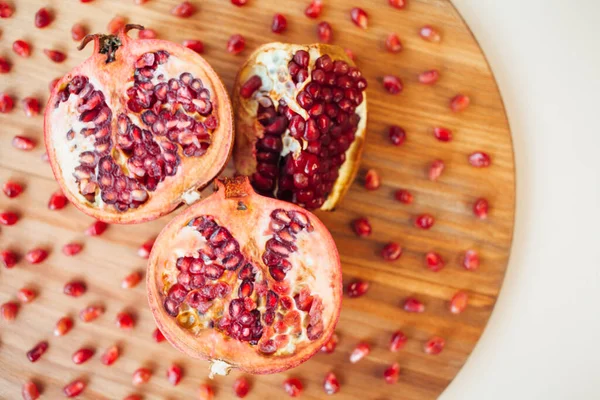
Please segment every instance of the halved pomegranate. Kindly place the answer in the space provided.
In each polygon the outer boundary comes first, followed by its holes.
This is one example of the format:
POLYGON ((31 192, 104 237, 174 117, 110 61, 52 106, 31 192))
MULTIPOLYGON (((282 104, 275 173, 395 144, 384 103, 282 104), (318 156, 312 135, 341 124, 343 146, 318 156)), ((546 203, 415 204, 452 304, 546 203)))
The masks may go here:
POLYGON ((190 356, 212 360, 211 374, 225 374, 232 368, 238 368, 249 373, 260 374, 276 373, 296 366, 310 358, 327 342, 334 331, 340 311, 342 295, 341 266, 336 246, 326 227, 311 213, 293 204, 255 194, 247 177, 235 177, 217 181, 217 192, 184 212, 169 223, 157 238, 149 259, 147 275, 147 285, 150 307, 159 328, 172 345, 190 356))
POLYGON ((236 141, 234 151, 235 167, 239 173, 250 176, 253 187, 261 194, 292 202, 309 209, 333 210, 345 193, 356 175, 365 138, 367 117, 366 80, 342 47, 321 44, 301 45, 272 43, 261 46, 253 53, 238 74, 233 93, 233 101, 236 112, 236 141))
POLYGON ((84 212, 100 220, 115 223, 134 223, 154 219, 171 211, 183 202, 191 203, 199 198, 198 190, 212 180, 225 166, 232 148, 232 111, 230 102, 222 82, 207 62, 195 52, 178 44, 156 39, 135 40, 127 36, 127 30, 144 28, 138 25, 127 25, 116 35, 86 35, 80 48, 93 41, 95 45, 93 55, 61 79, 52 91, 45 115, 45 141, 50 162, 55 176, 69 200, 84 212))

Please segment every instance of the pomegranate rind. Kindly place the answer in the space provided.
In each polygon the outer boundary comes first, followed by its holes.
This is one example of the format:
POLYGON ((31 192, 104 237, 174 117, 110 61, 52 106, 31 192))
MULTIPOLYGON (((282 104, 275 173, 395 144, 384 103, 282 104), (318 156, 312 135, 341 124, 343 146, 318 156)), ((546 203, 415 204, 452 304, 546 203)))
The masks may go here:
MULTIPOLYGON (((233 151, 233 113, 231 103, 223 82, 207 61, 197 53, 185 47, 168 41, 156 39, 132 39, 122 30, 118 35, 122 44, 116 52, 115 61, 106 65, 106 55, 99 53, 97 40, 95 44, 93 54, 85 61, 61 78, 52 89, 44 115, 44 139, 50 164, 54 175, 70 202, 83 212, 99 220, 110 223, 129 224, 144 222, 158 218, 171 212, 185 201, 185 196, 202 189, 224 170, 233 151), (119 104, 125 111, 125 92, 128 83, 133 81, 134 62, 144 53, 166 50, 174 57, 185 62, 185 69, 201 80, 209 90, 219 124, 211 136, 212 142, 206 153, 200 157, 184 157, 179 146, 177 152, 182 162, 176 174, 159 183, 156 191, 148 191, 149 200, 137 208, 122 212, 101 202, 89 203, 70 182, 72 171, 63 170, 63 166, 59 160, 54 142, 54 135, 66 136, 66 132, 56 132, 53 128, 53 112, 58 92, 77 75, 93 76, 103 89, 109 88, 113 99, 107 99, 108 103, 114 105, 119 104)), ((113 107, 113 116, 111 136, 115 144, 117 113, 113 107)), ((199 194, 190 198, 199 198, 199 194)))
MULTIPOLYGON (((160 233, 151 252, 147 266, 147 292, 150 309, 158 327, 168 341, 176 348, 191 357, 212 361, 224 369, 225 374, 233 367, 252 374, 273 374, 290 369, 306 361, 321 349, 323 345, 328 342, 335 329, 339 317, 343 292, 341 274, 341 265, 335 242, 326 227, 316 216, 296 205, 255 194, 246 176, 216 181, 217 192, 184 211, 170 222, 160 233), (200 330, 197 335, 178 325, 174 318, 168 315, 162 305, 166 296, 164 272, 169 269, 175 269, 176 256, 172 246, 178 233, 194 218, 201 215, 213 215, 218 221, 220 217, 224 224, 239 241, 242 236, 239 232, 256 230, 258 218, 267 218, 273 209, 293 210, 302 212, 308 217, 314 229, 310 234, 310 243, 304 243, 312 254, 324 254, 314 247, 327 250, 325 259, 321 259, 312 267, 300 265, 294 268, 301 268, 313 277, 314 281, 326 285, 326 291, 316 291, 312 293, 322 296, 324 305, 323 316, 324 329, 321 337, 312 341, 305 340, 297 345, 293 353, 282 355, 264 355, 257 351, 256 346, 230 338, 220 331, 211 328, 200 330), (247 209, 242 211, 238 209, 240 200, 244 203, 247 209)), ((245 244, 240 240, 241 249, 253 258, 253 264, 262 270, 263 276, 267 277, 267 267, 259 261, 262 250, 252 240, 245 244)), ((269 277, 268 282, 275 282, 269 277)))
MULTIPOLYGON (((237 172, 244 175, 251 176, 257 169, 256 150, 256 142, 264 136, 264 128, 256 119, 258 104, 255 98, 245 99, 240 95, 241 86, 252 76, 256 74, 254 69, 258 62, 258 58, 265 53, 280 51, 287 53, 287 58, 282 61, 283 65, 287 64, 298 50, 304 50, 310 53, 310 66, 313 67, 317 58, 327 53, 332 59, 345 61, 350 66, 357 66, 342 47, 320 43, 305 45, 299 45, 277 42, 273 42, 258 47, 249 57, 237 74, 232 95, 233 106, 236 111, 235 120, 235 130, 236 138, 233 153, 234 164, 237 172)), ((339 176, 326 200, 319 209, 328 211, 334 209, 349 189, 357 174, 364 145, 367 126, 367 94, 363 91, 363 102, 355 109, 360 118, 355 138, 345 154, 346 160, 339 169, 339 176)), ((312 80, 310 77, 295 89, 293 99, 312 80)), ((270 96, 274 103, 282 96, 271 90, 270 96)))

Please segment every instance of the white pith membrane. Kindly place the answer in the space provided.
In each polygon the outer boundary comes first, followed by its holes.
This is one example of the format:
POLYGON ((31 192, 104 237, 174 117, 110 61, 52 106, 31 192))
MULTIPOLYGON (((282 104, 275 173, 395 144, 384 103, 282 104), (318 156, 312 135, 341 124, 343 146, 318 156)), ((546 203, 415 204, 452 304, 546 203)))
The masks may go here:
MULTIPOLYGON (((260 193, 293 202, 309 209, 318 208, 326 210, 333 209, 348 188, 356 173, 366 130, 366 93, 363 88, 359 89, 355 86, 350 89, 358 91, 362 99, 347 115, 357 114, 360 118, 353 137, 343 154, 343 160, 330 167, 324 166, 321 171, 314 173, 307 167, 302 171, 308 178, 300 176, 301 180, 310 182, 297 184, 287 177, 289 183, 282 183, 281 179, 284 169, 284 157, 290 153, 296 161, 302 152, 307 155, 309 142, 305 137, 293 137, 290 131, 291 124, 289 118, 287 127, 281 135, 282 144, 275 178, 271 166, 265 170, 261 165, 265 161, 259 159, 260 141, 266 135, 265 130, 266 126, 258 121, 257 115, 272 103, 279 115, 283 114, 280 110, 280 101, 284 102, 289 109, 298 114, 308 123, 309 114, 297 101, 298 94, 304 91, 313 81, 311 74, 315 69, 315 64, 318 58, 324 55, 329 55, 333 61, 343 62, 351 67, 355 66, 342 49, 335 46, 319 45, 295 45, 279 43, 263 45, 250 58, 238 75, 233 95, 237 111, 236 117, 237 139, 235 154, 236 168, 240 173, 251 176, 255 189, 260 193), (308 76, 305 81, 294 83, 288 66, 300 49, 309 53, 308 76), (245 84, 255 76, 260 77, 260 85, 248 99, 241 94, 245 84), (312 175, 318 175, 318 180, 312 175)), ((328 136, 328 140, 334 141, 340 136, 332 137, 330 128, 320 129, 320 138, 315 141, 320 143, 321 149, 327 146, 323 137, 328 136)), ((320 163, 335 158, 331 153, 323 157, 319 155, 320 163)), ((314 99, 315 103, 328 104, 322 99, 314 99)), ((333 121, 335 117, 323 112, 333 121)), ((322 87, 334 88, 323 83, 322 87)))

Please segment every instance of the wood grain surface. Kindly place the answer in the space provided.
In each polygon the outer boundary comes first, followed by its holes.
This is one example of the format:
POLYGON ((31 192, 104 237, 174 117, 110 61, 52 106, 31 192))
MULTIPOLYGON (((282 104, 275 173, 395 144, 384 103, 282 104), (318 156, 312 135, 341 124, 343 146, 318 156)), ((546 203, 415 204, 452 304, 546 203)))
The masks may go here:
MULTIPOLYGON (((432 399, 439 395, 460 370, 481 335, 495 303, 505 273, 512 237, 515 198, 513 153, 509 128, 499 91, 481 49, 451 3, 445 0, 411 0, 405 11, 391 8, 386 0, 328 0, 320 18, 333 24, 333 43, 351 49, 369 84, 369 125, 361 173, 336 211, 318 214, 334 235, 341 255, 345 283, 358 278, 372 283, 366 296, 356 299, 344 298, 338 333, 341 341, 333 354, 319 354, 295 370, 271 376, 249 377, 252 387, 247 399, 286 399, 281 383, 288 375, 300 378, 304 384, 303 399, 327 398, 321 386, 326 372, 335 371, 343 387, 334 399, 432 399), (469 308, 459 316, 448 312, 448 301, 459 288, 469 293, 469 308), (358 216, 368 216, 374 231, 368 239, 355 237, 349 223, 358 216), (403 78, 405 89, 395 97, 382 90, 381 77, 393 73, 403 78), (401 259, 392 263, 383 261, 379 252, 387 241, 398 241, 404 249, 401 259), (367 358, 354 365, 347 360, 350 352, 359 340, 367 340, 374 348, 367 358), (349 20, 349 9, 359 5, 369 13, 369 30, 362 31, 349 20), (449 99, 459 92, 471 96, 472 104, 464 113, 454 114, 448 108, 449 99), (437 357, 423 353, 423 344, 431 335, 441 335, 448 343, 437 357), (423 264, 426 251, 438 251, 446 260, 446 267, 436 274, 423 264), (492 156, 492 166, 480 170, 469 165, 467 155, 480 149, 492 156), (368 193, 362 183, 367 168, 376 168, 382 177, 382 188, 368 193), (392 123, 406 128, 407 140, 402 147, 391 146, 386 131, 392 123), (467 248, 479 251, 482 265, 476 272, 463 269, 461 259, 467 248), (416 33, 426 23, 441 29, 442 43, 426 43, 416 33), (405 348, 395 354, 388 350, 390 335, 399 328, 410 338, 405 348), (383 42, 389 32, 398 32, 405 48, 400 54, 386 53, 383 42), (388 386, 382 378, 383 369, 396 360, 402 368, 399 383, 388 386), (433 67, 441 71, 441 80, 434 86, 419 85, 416 74, 433 67), (415 296, 427 305, 424 314, 409 314, 400 307, 407 296, 415 296), (473 216, 472 203, 479 197, 486 197, 492 206, 487 221, 473 216), (436 225, 427 232, 413 227, 414 216, 426 212, 436 216, 436 225), (427 180, 428 165, 436 158, 446 161, 446 169, 437 183, 427 180), (454 131, 453 142, 437 142, 432 133, 433 126, 446 126, 454 131), (393 192, 401 187, 414 193, 414 203, 407 206, 394 200, 393 192)), ((0 184, 10 178, 24 183, 26 191, 13 201, 0 193, 0 210, 14 210, 22 216, 16 226, 0 226, 0 249, 11 248, 23 254, 37 245, 49 249, 50 257, 39 266, 21 261, 14 269, 0 269, 0 302, 16 299, 16 292, 25 285, 38 289, 39 297, 31 304, 23 304, 14 323, 0 322, 0 399, 19 399, 21 384, 31 378, 43 386, 43 399, 62 399, 62 386, 79 376, 89 383, 81 399, 120 399, 130 393, 142 393, 146 399, 195 399, 198 384, 207 380, 207 363, 186 358, 167 343, 155 344, 150 336, 155 326, 147 304, 144 283, 131 290, 120 289, 120 280, 133 270, 144 270, 146 262, 135 254, 140 244, 157 234, 173 216, 135 226, 110 226, 104 235, 90 239, 82 233, 92 220, 71 206, 56 212, 47 209, 48 197, 58 188, 48 164, 42 160, 42 117, 25 118, 19 101, 28 95, 47 101, 48 83, 88 57, 91 47, 78 53, 69 32, 74 22, 82 22, 95 32, 103 32, 109 20, 117 14, 156 30, 161 38, 179 42, 185 39, 201 39, 206 43, 205 55, 230 90, 238 67, 256 46, 272 41, 316 42, 316 22, 303 15, 308 0, 251 0, 241 9, 224 0, 193 0, 199 9, 192 18, 181 21, 168 13, 178 0, 151 0, 143 6, 135 6, 132 0, 96 0, 85 5, 75 0, 10 0, 17 10, 12 18, 0 20, 0 55, 12 60, 12 72, 0 76, 0 91, 12 94, 18 101, 11 114, 0 114, 0 184), (73 331, 63 338, 51 335, 56 321, 64 315, 76 316, 79 310, 90 304, 104 304, 107 313, 88 325, 77 320, 73 331), (88 292, 77 299, 62 294, 64 283, 77 277, 87 281, 88 292), (122 310, 131 310, 138 320, 132 332, 124 332, 115 327, 115 315, 122 310), (236 57, 224 51, 229 35, 243 33, 247 42, 246 50, 236 57), (34 13, 45 5, 56 15, 53 24, 42 30, 33 27, 34 13), (110 368, 101 364, 98 355, 115 342, 122 348, 122 357, 110 368), (19 133, 36 139, 39 145, 31 152, 22 152, 11 147, 11 139, 19 133), (97 355, 78 367, 70 361, 73 352, 85 344, 97 348, 97 355), (34 365, 27 360, 24 353, 40 340, 49 340, 49 351, 34 365), (155 374, 147 385, 136 388, 131 383, 132 372, 143 365, 152 368, 155 374), (180 385, 173 387, 166 380, 166 368, 173 362, 181 363, 186 373, 180 385), (18 58, 10 49, 16 38, 31 41, 34 53, 27 59, 18 58), (288 16, 288 30, 280 36, 270 32, 271 17, 278 11, 288 16), (63 255, 60 248, 70 240, 84 243, 84 251, 73 258, 63 255), (68 58, 62 65, 50 62, 42 49, 55 48, 68 52, 68 58)), ((213 381, 219 399, 233 399, 232 381, 240 374, 236 372, 213 381)))

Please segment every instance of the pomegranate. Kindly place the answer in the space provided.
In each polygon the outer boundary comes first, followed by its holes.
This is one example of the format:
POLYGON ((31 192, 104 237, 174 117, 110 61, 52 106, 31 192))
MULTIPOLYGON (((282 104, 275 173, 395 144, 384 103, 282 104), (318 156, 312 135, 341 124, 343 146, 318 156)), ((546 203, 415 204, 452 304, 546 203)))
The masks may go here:
POLYGON ((315 216, 295 205, 255 194, 247 177, 236 177, 217 181, 217 192, 202 202, 190 208, 171 221, 158 236, 148 262, 147 287, 150 306, 159 329, 173 346, 193 357, 212 360, 211 374, 225 374, 233 367, 250 373, 261 374, 280 372, 296 366, 310 358, 327 342, 334 331, 341 305, 342 289, 340 260, 333 239, 325 227, 315 216))
POLYGON ((342 48, 325 44, 299 45, 272 43, 262 46, 251 55, 238 74, 233 93, 233 100, 236 111, 236 141, 234 151, 235 166, 239 173, 250 176, 252 184, 259 193, 292 202, 309 209, 332 210, 348 190, 357 172, 366 130, 366 92, 367 82, 342 48))
POLYGON ((154 219, 170 212, 183 202, 192 202, 200 198, 196 190, 204 186, 223 169, 232 148, 231 105, 220 79, 204 59, 192 50, 171 42, 151 39, 132 39, 126 33, 131 29, 144 29, 138 25, 127 25, 116 35, 86 35, 80 49, 92 40, 95 44, 93 55, 61 79, 52 91, 45 114, 45 139, 48 156, 55 176, 70 202, 86 213, 104 222, 133 223, 154 219))

